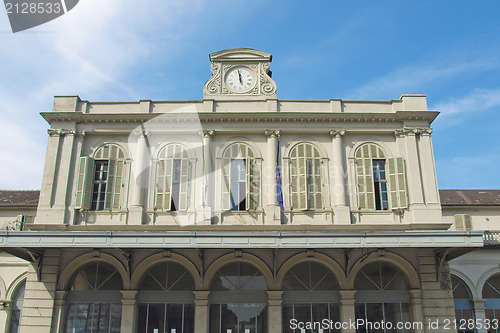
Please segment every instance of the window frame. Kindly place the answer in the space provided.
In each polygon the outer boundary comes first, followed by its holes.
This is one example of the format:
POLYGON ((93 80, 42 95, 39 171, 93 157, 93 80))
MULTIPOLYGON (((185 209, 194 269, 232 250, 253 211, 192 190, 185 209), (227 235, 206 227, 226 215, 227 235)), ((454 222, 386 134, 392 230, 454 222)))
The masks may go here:
POLYGON ((319 211, 325 209, 325 192, 323 184, 324 180, 323 161, 320 151, 316 145, 310 142, 300 142, 293 146, 288 154, 288 166, 289 196, 290 208, 302 211, 319 211))
POLYGON ((191 197, 191 187, 193 163, 189 157, 188 152, 185 146, 178 143, 171 143, 166 145, 159 150, 156 166, 154 189, 154 210, 158 212, 181 212, 189 210, 192 202, 191 197), (179 164, 179 175, 176 174, 176 165, 179 164), (179 182, 176 181, 176 176, 179 176, 179 182))

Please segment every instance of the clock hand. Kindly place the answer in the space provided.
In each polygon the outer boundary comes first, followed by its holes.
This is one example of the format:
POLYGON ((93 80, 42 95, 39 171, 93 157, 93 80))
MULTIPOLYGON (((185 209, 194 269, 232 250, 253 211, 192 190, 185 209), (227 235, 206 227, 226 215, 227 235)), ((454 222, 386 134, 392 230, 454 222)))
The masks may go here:
POLYGON ((242 71, 238 70, 239 80, 240 84, 243 84, 242 79, 241 72, 242 71))

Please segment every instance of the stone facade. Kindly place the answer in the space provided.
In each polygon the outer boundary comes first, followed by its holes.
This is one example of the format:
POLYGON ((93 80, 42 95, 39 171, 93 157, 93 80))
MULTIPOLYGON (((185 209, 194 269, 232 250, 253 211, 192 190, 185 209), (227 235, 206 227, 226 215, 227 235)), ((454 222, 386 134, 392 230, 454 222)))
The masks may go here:
MULTIPOLYGON (((342 324, 358 319, 398 321, 417 324, 412 332, 432 332, 427 323, 439 320, 439 328, 456 318, 448 261, 483 246, 483 231, 456 230, 442 209, 436 177, 430 127, 438 112, 428 110, 425 95, 405 95, 393 101, 294 101, 277 99, 277 87, 269 72, 271 55, 252 49, 227 49, 210 55, 212 75, 204 85, 202 101, 87 102, 76 96, 55 96, 53 111, 41 114, 50 125, 44 174, 35 221, 24 230, 0 234, 3 250, 29 262, 20 332, 66 332, 105 325, 105 332, 290 332, 290 320, 315 321, 325 319, 342 324)), ((350 325, 331 332, 357 332, 350 325)))

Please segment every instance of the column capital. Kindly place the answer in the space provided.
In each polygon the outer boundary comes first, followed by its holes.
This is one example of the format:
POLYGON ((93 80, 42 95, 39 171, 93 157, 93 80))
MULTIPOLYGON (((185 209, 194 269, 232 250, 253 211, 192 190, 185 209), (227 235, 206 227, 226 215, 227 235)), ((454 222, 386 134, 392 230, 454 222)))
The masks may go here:
POLYGON ((120 291, 122 295, 124 301, 125 300, 135 300, 136 296, 137 296, 138 292, 137 290, 124 290, 120 291))
POLYGON ((11 308, 12 302, 14 301, 10 300, 7 300, 8 299, 4 300, 1 300, 0 303, 0 310, 12 309, 11 308))
POLYGON ((421 289, 410 289, 409 292, 412 298, 412 300, 422 300, 423 294, 421 289))
POLYGON ((283 291, 279 290, 269 290, 271 291, 267 291, 269 301, 270 300, 280 300, 281 302, 283 291))
POLYGON ((55 129, 51 128, 47 130, 49 136, 57 136, 72 135, 76 135, 77 133, 76 129, 55 129))
POLYGON ((432 133, 432 128, 418 128, 417 130, 416 128, 416 133, 417 133, 423 136, 430 136, 432 133))
POLYGON ((205 138, 210 138, 214 136, 215 132, 216 131, 212 129, 210 130, 204 130, 200 131, 201 135, 205 138))
POLYGON ((347 301, 351 300, 354 301, 355 297, 355 292, 356 294, 357 290, 339 290, 338 292, 340 296, 341 301, 347 301))
POLYGON ((278 137, 279 139, 280 135, 280 130, 274 130, 266 129, 264 132, 267 137, 275 138, 278 137))
POLYGON ((394 132, 395 136, 401 138, 405 137, 409 135, 413 135, 417 134, 419 129, 413 128, 408 128, 407 127, 400 129, 396 129, 394 132))
POLYGON ((486 309, 485 304, 485 300, 483 299, 474 299, 473 302, 475 311, 476 310, 484 310, 486 309))
POLYGON ((195 298, 195 300, 208 300, 210 293, 210 291, 208 290, 195 290, 193 291, 195 298))
POLYGON ((143 130, 135 129, 137 130, 133 130, 133 132, 132 132, 134 136, 140 138, 144 138, 148 136, 150 131, 148 130, 143 130))
POLYGON ((339 138, 343 136, 344 134, 345 136, 346 130, 344 129, 340 130, 330 130, 329 133, 332 138, 339 138))

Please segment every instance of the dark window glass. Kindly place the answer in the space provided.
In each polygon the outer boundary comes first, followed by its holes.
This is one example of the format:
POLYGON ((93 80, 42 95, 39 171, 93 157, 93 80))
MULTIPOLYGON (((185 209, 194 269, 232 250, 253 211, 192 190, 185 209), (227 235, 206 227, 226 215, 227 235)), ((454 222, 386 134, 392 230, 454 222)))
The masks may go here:
POLYGON ((388 210, 389 205, 388 205, 387 182, 385 168, 385 160, 373 160, 373 173, 375 196, 375 208, 378 210, 388 210))
POLYGON ((108 173, 108 161, 101 161, 97 160, 95 163, 95 168, 93 182, 93 186, 91 210, 105 210, 105 203, 106 189, 108 173))

